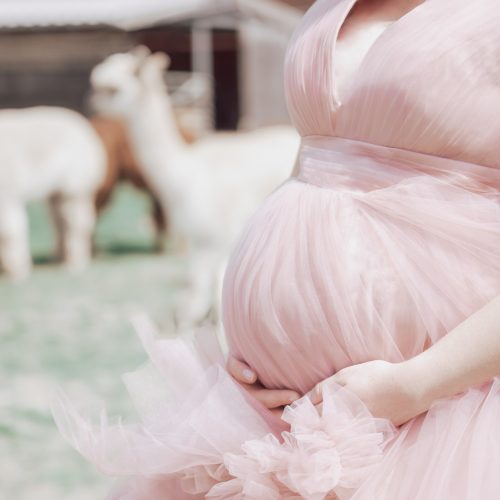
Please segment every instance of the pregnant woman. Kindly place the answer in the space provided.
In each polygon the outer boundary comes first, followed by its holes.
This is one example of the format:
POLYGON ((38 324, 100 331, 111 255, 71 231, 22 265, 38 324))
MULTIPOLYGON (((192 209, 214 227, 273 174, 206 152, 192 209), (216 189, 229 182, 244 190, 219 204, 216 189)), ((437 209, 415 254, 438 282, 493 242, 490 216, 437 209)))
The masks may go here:
MULTIPOLYGON (((293 35, 286 57, 286 90, 290 114, 303 139, 295 176, 273 193, 248 223, 228 265, 223 295, 224 329, 234 361, 252 369, 262 386, 272 392, 286 389, 301 396, 346 367, 377 360, 396 365, 439 347, 441 338, 500 294, 500 12, 496 0, 317 0, 293 35)), ((156 368, 156 375, 137 373, 126 380, 142 419, 142 424, 92 427, 66 404, 56 410, 56 418, 68 440, 105 472, 130 478, 115 491, 114 498, 136 500, 191 498, 242 499, 327 498, 375 500, 438 499, 497 499, 500 482, 500 380, 495 379, 451 397, 435 400, 428 410, 397 428, 356 395, 349 383, 323 382, 320 397, 302 397, 285 408, 282 420, 253 397, 259 392, 242 390, 221 366, 225 365, 205 331, 190 340, 154 340, 148 324, 140 324, 141 336, 156 368)))

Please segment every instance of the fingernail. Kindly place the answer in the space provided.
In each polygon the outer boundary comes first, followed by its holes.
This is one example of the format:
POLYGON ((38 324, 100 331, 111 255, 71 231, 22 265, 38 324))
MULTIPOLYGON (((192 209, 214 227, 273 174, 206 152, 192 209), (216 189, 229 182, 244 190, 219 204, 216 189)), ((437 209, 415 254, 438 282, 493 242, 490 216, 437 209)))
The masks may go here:
POLYGON ((291 395, 290 395, 289 399, 289 403, 293 403, 294 402, 300 398, 300 395, 296 393, 295 393, 291 395))
POLYGON ((243 371, 243 375, 246 380, 251 381, 253 380, 255 375, 254 374, 251 370, 247 369, 244 369, 243 371))

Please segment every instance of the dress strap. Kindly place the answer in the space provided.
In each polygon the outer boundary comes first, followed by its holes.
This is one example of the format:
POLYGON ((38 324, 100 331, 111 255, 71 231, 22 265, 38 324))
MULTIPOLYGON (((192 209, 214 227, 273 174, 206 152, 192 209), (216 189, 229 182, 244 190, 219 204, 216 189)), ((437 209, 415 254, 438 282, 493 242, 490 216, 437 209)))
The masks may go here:
POLYGON ((318 0, 309 10, 296 30, 290 41, 285 59, 285 83, 287 103, 293 121, 300 132, 313 129, 326 135, 331 134, 334 128, 334 112, 339 107, 340 103, 335 87, 333 61, 336 42, 341 26, 357 0, 318 0))

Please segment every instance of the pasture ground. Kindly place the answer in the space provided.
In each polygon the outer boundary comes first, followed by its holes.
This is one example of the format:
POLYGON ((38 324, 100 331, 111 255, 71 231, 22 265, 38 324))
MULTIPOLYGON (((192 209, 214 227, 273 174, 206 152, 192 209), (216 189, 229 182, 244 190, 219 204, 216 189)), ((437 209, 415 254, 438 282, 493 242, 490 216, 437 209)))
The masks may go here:
POLYGON ((0 276, 0 498, 22 500, 97 500, 105 497, 111 481, 96 472, 62 440, 53 422, 49 407, 55 388, 61 384, 73 395, 77 393, 83 402, 94 392, 104 399, 111 413, 128 413, 130 409, 127 396, 120 377, 122 373, 133 370, 147 359, 129 323, 129 317, 137 311, 147 312, 160 323, 169 320, 176 289, 182 285, 183 259, 153 253, 153 232, 149 218, 147 200, 131 188, 124 186, 117 193, 110 208, 101 217, 96 236, 98 254, 89 269, 78 275, 71 275, 52 261, 53 234, 44 205, 38 204, 30 206, 31 244, 36 263, 33 275, 27 282, 15 285, 0 276))

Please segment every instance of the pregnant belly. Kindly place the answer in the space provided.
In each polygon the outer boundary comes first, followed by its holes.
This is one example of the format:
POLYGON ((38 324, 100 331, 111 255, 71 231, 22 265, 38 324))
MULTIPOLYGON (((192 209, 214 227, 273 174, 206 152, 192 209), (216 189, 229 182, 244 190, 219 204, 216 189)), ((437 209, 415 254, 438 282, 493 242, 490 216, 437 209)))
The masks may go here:
POLYGON ((276 388, 287 387, 303 392, 343 367, 373 359, 399 361, 417 354, 500 291, 500 259, 491 253, 495 236, 500 242, 500 211, 487 213, 485 204, 492 208, 492 201, 478 195, 476 214, 462 205, 472 195, 424 175, 379 189, 328 188, 293 179, 271 195, 247 226, 230 260, 224 281, 223 302, 224 326, 232 353, 252 366, 265 386, 276 388), (432 202, 432 215, 423 215, 432 202))

